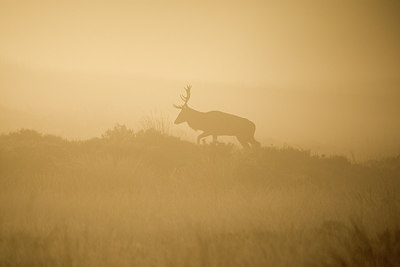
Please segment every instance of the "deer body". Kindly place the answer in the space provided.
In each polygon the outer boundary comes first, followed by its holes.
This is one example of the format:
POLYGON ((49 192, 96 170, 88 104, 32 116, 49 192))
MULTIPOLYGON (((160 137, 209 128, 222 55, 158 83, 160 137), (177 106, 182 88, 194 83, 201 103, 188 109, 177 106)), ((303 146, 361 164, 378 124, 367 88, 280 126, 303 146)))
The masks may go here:
POLYGON ((174 106, 181 109, 181 111, 174 123, 177 124, 187 122, 190 127, 195 130, 201 130, 204 132, 198 136, 197 143, 200 143, 201 139, 211 135, 213 136, 214 142, 216 142, 218 136, 236 136, 243 147, 249 147, 249 143, 256 146, 259 146, 259 142, 254 139, 254 135, 256 127, 254 123, 247 119, 231 114, 218 111, 201 112, 193 109, 188 106, 187 103, 190 97, 190 86, 186 88, 187 93, 187 97, 180 96, 185 102, 185 104, 181 106, 174 106))

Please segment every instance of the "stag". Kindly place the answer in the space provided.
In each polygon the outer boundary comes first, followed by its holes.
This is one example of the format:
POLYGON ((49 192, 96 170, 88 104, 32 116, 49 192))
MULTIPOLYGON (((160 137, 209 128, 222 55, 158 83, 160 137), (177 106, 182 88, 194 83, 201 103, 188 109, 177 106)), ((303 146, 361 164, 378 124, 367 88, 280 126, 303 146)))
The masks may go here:
POLYGON ((213 142, 216 143, 218 136, 235 136, 241 145, 245 148, 250 148, 249 143, 253 146, 260 146, 259 142, 255 140, 254 135, 256 127, 253 122, 245 118, 219 111, 200 112, 189 107, 188 104, 191 94, 191 86, 189 85, 184 88, 186 92, 186 96, 180 95, 181 99, 184 101, 184 105, 172 105, 176 108, 181 110, 174 123, 177 124, 187 122, 190 127, 195 130, 202 130, 203 132, 197 138, 198 145, 202 139, 211 135, 213 136, 213 142))

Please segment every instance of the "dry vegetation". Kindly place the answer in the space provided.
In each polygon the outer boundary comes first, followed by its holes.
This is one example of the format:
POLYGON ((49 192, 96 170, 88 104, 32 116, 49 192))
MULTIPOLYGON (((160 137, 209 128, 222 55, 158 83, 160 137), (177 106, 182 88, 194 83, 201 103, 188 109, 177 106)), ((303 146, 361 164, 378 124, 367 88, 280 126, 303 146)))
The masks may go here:
POLYGON ((231 145, 195 145, 153 130, 134 132, 119 124, 101 137, 83 141, 68 141, 58 137, 40 134, 34 131, 24 130, 0 136, 0 266, 400 266, 400 156, 374 162, 356 163, 339 156, 323 157, 292 148, 265 147, 253 150, 240 150, 231 145))

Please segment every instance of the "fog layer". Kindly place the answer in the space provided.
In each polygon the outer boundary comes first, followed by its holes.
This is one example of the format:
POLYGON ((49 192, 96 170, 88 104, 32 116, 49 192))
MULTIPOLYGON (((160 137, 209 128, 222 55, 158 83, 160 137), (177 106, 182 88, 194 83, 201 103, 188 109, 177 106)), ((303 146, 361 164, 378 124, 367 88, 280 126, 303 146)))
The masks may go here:
MULTIPOLYGON (((256 137, 265 145, 292 145, 322 153, 354 154, 357 159, 372 158, 398 153, 400 149, 400 64, 398 4, 394 2, 361 2, 325 3, 318 1, 269 3, 264 1, 236 3, 226 2, 197 4, 174 2, 163 4, 152 2, 114 2, 110 3, 72 2, 61 4, 50 1, 24 2, 2 1, 0 5, 0 131, 7 132, 22 128, 30 128, 71 138, 87 138, 99 135, 116 123, 126 124, 130 128, 139 129, 143 118, 151 113, 164 114, 173 120, 179 111, 172 108, 173 103, 179 104, 179 95, 186 84, 193 84, 190 106, 201 111, 220 110, 248 118, 257 124, 256 137)), ((173 128, 173 133, 194 141, 194 132, 185 125, 173 128)))

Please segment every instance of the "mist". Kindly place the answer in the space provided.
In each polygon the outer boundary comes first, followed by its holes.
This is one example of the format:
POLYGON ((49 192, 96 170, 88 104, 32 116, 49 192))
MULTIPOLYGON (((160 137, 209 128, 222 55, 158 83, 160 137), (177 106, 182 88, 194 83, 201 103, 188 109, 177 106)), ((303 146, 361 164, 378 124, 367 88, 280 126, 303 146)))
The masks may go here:
MULTIPOLYGON (((361 159, 396 154, 400 147, 400 106, 399 73, 400 69, 398 4, 394 2, 380 3, 345 2, 341 5, 320 2, 294 3, 284 1, 279 3, 260 2, 240 3, 190 3, 146 4, 138 2, 100 3, 73 3, 55 4, 50 1, 18 3, 3 1, 1 5, 0 28, 2 32, 0 39, 0 83, 1 131, 6 132, 26 127, 76 139, 98 136, 106 129, 120 122, 136 129, 144 117, 151 113, 161 113, 173 120, 178 113, 171 106, 178 101, 180 92, 186 84, 193 84, 193 96, 190 105, 201 111, 220 110, 248 118, 256 122, 258 138, 265 144, 289 144, 322 153, 354 154, 361 159)), ((189 128, 180 127, 179 133, 189 138, 193 134, 189 128)))
POLYGON ((11 1, 0 1, 0 266, 400 266, 400 18, 400 3, 395 1, 203 1, 198 3, 186 1, 11 1))
MULTIPOLYGON (((201 111, 220 110, 251 119, 257 124, 256 136, 265 145, 289 145, 311 150, 317 153, 349 155, 354 155, 361 160, 394 155, 400 150, 400 129, 399 122, 400 108, 398 104, 399 94, 394 84, 361 83, 344 86, 336 85, 337 90, 307 90, 293 87, 265 86, 255 86, 210 82, 192 83, 193 88, 190 106, 201 111), (364 89, 350 91, 347 87, 364 89), (378 92, 375 88, 382 88, 378 92)), ((101 135, 104 131, 119 123, 138 130, 147 116, 164 117, 169 121, 173 121, 179 112, 171 104, 181 104, 179 96, 183 91, 183 87, 191 81, 168 80, 158 77, 149 77, 144 75, 112 74, 106 73, 38 70, 3 62, 1 74, 1 110, 0 122, 2 132, 15 131, 23 127, 62 136, 72 139, 85 139, 101 135)), ((171 126, 173 134, 194 142, 196 133, 186 125, 171 126)), ((223 141, 237 143, 235 139, 223 137, 223 141)))

